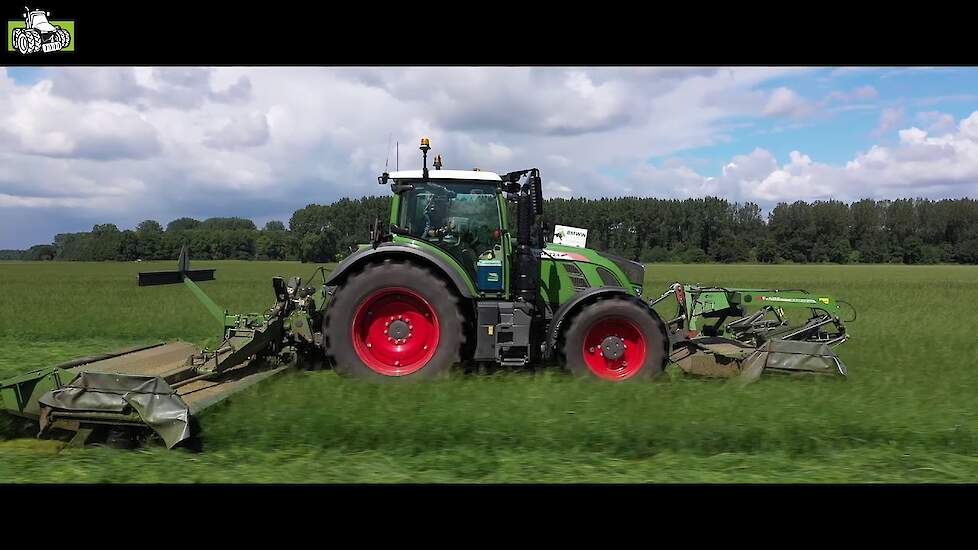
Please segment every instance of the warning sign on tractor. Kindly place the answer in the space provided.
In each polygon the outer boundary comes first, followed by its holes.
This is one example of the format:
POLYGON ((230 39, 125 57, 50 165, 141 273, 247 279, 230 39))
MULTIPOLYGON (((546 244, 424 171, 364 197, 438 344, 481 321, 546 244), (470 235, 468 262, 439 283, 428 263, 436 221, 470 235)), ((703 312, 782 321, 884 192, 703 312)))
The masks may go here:
POLYGON ((587 233, 587 229, 573 227, 560 225, 555 225, 553 243, 582 248, 586 248, 587 233))

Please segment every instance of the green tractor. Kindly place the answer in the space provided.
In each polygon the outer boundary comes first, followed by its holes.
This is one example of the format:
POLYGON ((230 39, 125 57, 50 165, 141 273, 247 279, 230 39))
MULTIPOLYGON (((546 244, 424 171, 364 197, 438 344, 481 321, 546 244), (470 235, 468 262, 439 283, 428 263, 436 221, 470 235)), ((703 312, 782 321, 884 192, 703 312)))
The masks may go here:
POLYGON ((39 423, 42 435, 67 430, 84 443, 99 431, 149 427, 171 447, 193 437, 192 417, 237 391, 295 365, 330 366, 340 375, 378 381, 415 381, 443 376, 459 363, 494 365, 515 368, 555 362, 577 376, 620 382, 653 379, 672 361, 690 375, 755 378, 764 372, 848 375, 845 366, 831 348, 848 338, 836 299, 802 290, 707 288, 677 283, 654 301, 643 301, 644 265, 624 258, 586 248, 545 242, 542 220, 543 202, 540 171, 534 168, 501 174, 485 171, 443 170, 440 156, 428 170, 429 140, 421 139, 422 169, 381 174, 377 181, 393 190, 390 219, 372 223, 369 240, 328 273, 320 267, 309 280, 273 278, 276 305, 264 313, 232 314, 213 303, 196 283, 214 279, 214 269, 191 270, 185 249, 175 271, 139 273, 140 286, 184 283, 224 327, 224 341, 215 349, 202 349, 180 342, 130 349, 53 366, 0 382, 0 409, 39 423), (677 309, 663 318, 654 307, 673 295, 677 309), (510 205, 516 213, 515 234, 510 230, 510 205))
POLYGON ((376 223, 370 242, 337 266, 324 283, 334 288, 322 325, 326 353, 339 373, 362 378, 408 380, 439 376, 461 361, 483 362, 519 368, 558 357, 576 374, 619 380, 654 377, 664 369, 670 348, 664 322, 642 301, 643 265, 588 249, 543 243, 540 219, 543 206, 539 169, 528 169, 501 175, 484 171, 442 170, 438 158, 432 171, 427 170, 427 142, 422 143, 425 160, 422 169, 382 174, 380 184, 389 183, 394 194, 389 224, 376 223), (508 201, 514 204, 517 215, 515 236, 510 230, 508 201))
POLYGON ((763 348, 776 355, 798 353, 815 358, 812 369, 845 375, 845 367, 829 348, 848 339, 836 300, 827 296, 811 296, 800 290, 702 288, 678 283, 652 304, 643 301, 644 265, 627 259, 589 249, 544 242, 542 222, 543 204, 540 172, 536 168, 502 174, 480 171, 441 170, 441 157, 436 157, 433 170, 427 170, 428 140, 422 139, 423 169, 383 173, 378 183, 389 184, 394 195, 388 224, 375 223, 370 241, 336 267, 325 281, 331 299, 320 326, 326 355, 340 374, 378 380, 405 380, 438 376, 462 360, 517 367, 557 361, 575 375, 617 381, 648 379, 660 375, 671 359, 688 373, 730 377, 741 373, 748 358, 763 348), (653 307, 671 294, 677 297, 677 315, 664 320, 653 307), (806 309, 810 317, 794 326, 784 308, 806 309), (515 205, 516 233, 511 235, 508 203, 515 205), (747 312, 745 305, 756 299, 756 311, 747 312))

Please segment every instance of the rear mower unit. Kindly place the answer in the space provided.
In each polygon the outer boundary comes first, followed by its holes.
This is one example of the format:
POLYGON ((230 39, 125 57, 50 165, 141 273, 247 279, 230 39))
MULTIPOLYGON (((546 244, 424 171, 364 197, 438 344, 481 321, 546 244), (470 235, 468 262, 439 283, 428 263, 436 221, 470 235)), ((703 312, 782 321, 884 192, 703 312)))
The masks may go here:
POLYGON ((198 413, 240 390, 294 366, 332 366, 340 375, 384 382, 401 382, 435 378, 460 362, 522 368, 541 363, 558 363, 575 375, 619 382, 656 378, 671 361, 688 374, 753 380, 765 372, 847 375, 847 369, 832 348, 848 339, 838 301, 831 296, 794 290, 705 287, 676 283, 656 300, 643 301, 644 265, 587 248, 545 243, 541 219, 543 202, 540 172, 535 168, 502 174, 480 171, 442 170, 440 155, 430 172, 427 165, 428 139, 422 139, 423 169, 384 173, 377 179, 394 193, 389 221, 372 223, 369 241, 328 273, 319 267, 308 280, 273 278, 275 305, 264 313, 232 314, 213 303, 196 283, 214 279, 214 270, 191 270, 186 249, 182 250, 176 271, 139 273, 139 285, 185 284, 223 326, 223 341, 216 349, 202 349, 180 342, 130 349, 53 366, 0 382, 0 409, 38 422, 40 435, 72 432, 77 443, 94 441, 116 431, 157 434, 170 448, 193 438, 198 413), (674 296, 676 311, 664 317, 654 308, 674 296), (508 202, 516 206, 516 234, 509 229, 508 202), (795 323, 792 313, 804 312, 804 319, 795 323))

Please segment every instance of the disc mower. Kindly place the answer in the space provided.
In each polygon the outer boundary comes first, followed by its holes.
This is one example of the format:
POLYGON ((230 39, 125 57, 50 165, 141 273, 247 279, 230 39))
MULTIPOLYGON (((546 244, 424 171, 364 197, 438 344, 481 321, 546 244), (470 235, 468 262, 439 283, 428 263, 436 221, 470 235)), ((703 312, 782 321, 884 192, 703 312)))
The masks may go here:
POLYGON ((442 170, 440 156, 428 170, 429 140, 421 139, 422 169, 383 173, 377 181, 393 190, 389 220, 371 224, 368 242, 329 271, 320 266, 309 279, 273 277, 274 306, 262 313, 234 314, 214 304, 197 283, 214 279, 214 269, 192 270, 184 248, 175 271, 139 273, 138 285, 185 284, 223 327, 223 340, 212 350, 181 342, 165 343, 77 359, 0 382, 0 409, 36 422, 40 435, 72 435, 75 443, 98 441, 120 431, 160 437, 170 448, 194 438, 196 415, 236 392, 291 367, 330 367, 343 376, 382 382, 405 382, 438 378, 460 363, 522 368, 547 363, 560 365, 573 375, 605 381, 632 382, 658 377, 671 362, 690 375, 755 379, 763 373, 807 373, 846 377, 847 369, 832 348, 848 338, 837 299, 803 290, 707 287, 676 283, 655 300, 644 301, 645 270, 643 264, 596 250, 544 242, 542 221, 543 203, 540 170, 533 168, 501 174, 485 171, 442 170), (515 232, 510 229, 509 205, 516 206, 515 232), (675 298, 675 311, 665 300, 675 298))

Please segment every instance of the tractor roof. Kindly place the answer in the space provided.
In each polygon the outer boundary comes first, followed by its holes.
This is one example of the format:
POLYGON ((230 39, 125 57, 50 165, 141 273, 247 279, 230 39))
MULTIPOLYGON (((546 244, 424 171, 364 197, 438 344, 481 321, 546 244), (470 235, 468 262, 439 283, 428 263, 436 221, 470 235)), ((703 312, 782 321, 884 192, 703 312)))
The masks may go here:
MULTIPOLYGON (((475 180, 494 182, 501 182, 502 180, 499 175, 493 172, 479 171, 449 170, 429 170, 429 179, 452 179, 475 180)), ((420 179, 423 177, 422 170, 405 170, 403 171, 396 171, 389 174, 390 179, 420 179)))

